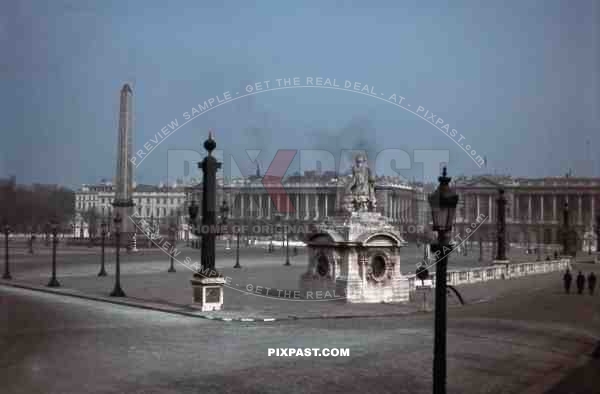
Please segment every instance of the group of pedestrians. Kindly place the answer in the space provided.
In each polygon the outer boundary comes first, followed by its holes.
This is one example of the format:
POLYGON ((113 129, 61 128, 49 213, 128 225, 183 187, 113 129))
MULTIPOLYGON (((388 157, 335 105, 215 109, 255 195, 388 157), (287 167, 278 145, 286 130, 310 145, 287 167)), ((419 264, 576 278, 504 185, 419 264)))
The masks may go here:
MULTIPOLYGON (((586 281, 586 277, 580 270, 577 276, 576 281, 577 290, 578 294, 582 294, 585 288, 586 281)), ((567 269, 563 277, 565 292, 569 295, 572 280, 572 276, 569 269, 567 269)), ((592 272, 588 275, 587 280, 588 288, 590 295, 593 295, 596 285, 596 275, 592 272)))

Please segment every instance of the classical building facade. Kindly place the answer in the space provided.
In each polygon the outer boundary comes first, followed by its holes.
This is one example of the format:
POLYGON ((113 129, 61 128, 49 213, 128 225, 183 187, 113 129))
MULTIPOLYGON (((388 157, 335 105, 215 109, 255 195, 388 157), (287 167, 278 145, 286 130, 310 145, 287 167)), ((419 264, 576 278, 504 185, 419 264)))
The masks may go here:
POLYGON ((456 230, 465 234, 468 227, 477 222, 476 218, 481 215, 486 218, 482 225, 474 235, 475 240, 494 241, 497 223, 497 206, 498 190, 501 186, 505 191, 505 196, 507 200, 506 217, 507 238, 509 242, 530 245, 534 247, 539 244, 561 244, 560 231, 563 224, 563 210, 568 203, 570 224, 578 234, 578 249, 583 250, 595 250, 594 233, 596 215, 600 214, 600 178, 551 177, 541 179, 483 176, 457 179, 455 185, 459 198, 456 216, 456 230))
MULTIPOLYGON (((182 185, 166 186, 161 184, 157 186, 147 185, 134 185, 133 198, 135 214, 140 217, 157 225, 166 224, 171 221, 179 224, 179 235, 180 239, 185 236, 187 221, 187 212, 185 206, 185 189, 182 185)), ((115 196, 114 184, 110 183, 102 183, 94 185, 84 185, 75 192, 75 206, 76 218, 72 224, 74 237, 88 238, 91 232, 100 232, 99 223, 104 221, 109 227, 112 225, 113 203, 115 196), (97 223, 95 231, 90 228, 92 220, 97 223)))
MULTIPOLYGON (((301 224, 320 223, 337 214, 341 204, 342 189, 344 184, 334 173, 325 173, 321 176, 307 171, 303 176, 289 176, 283 180, 283 189, 278 189, 279 179, 271 180, 258 176, 229 180, 225 182, 220 178, 218 190, 218 206, 221 207, 224 198, 228 205, 227 219, 231 222, 260 223, 261 221, 270 222, 280 221, 301 224)), ((426 215, 428 208, 423 205, 424 196, 422 187, 408 185, 397 178, 387 177, 376 177, 377 210, 389 219, 391 223, 397 225, 401 233, 410 234, 422 233, 422 226, 418 228, 418 220, 426 215)), ((202 188, 200 184, 186 188, 186 202, 201 204, 202 198, 202 188)))

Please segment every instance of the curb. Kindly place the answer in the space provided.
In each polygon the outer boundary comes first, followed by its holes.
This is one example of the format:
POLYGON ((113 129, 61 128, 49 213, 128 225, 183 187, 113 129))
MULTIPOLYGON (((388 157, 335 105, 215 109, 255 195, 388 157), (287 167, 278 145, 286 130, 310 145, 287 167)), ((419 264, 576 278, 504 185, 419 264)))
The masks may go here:
POLYGON ((304 316, 288 315, 287 317, 273 318, 250 318, 224 317, 211 315, 193 311, 193 307, 189 306, 182 306, 176 307, 137 300, 125 297, 124 299, 85 294, 77 290, 65 288, 50 288, 19 282, 14 282, 7 280, 0 279, 0 286, 4 286, 23 289, 57 295, 67 296, 82 299, 150 310, 168 313, 189 317, 199 318, 216 321, 244 323, 267 323, 279 321, 311 320, 328 319, 340 319, 396 317, 427 313, 419 310, 413 311, 385 313, 373 315, 362 314, 350 315, 324 315, 304 316))
POLYGON ((37 291, 50 294, 66 296, 100 302, 104 302, 119 305, 157 311, 185 316, 217 321, 230 322, 270 322, 286 320, 294 320, 291 318, 244 318, 223 317, 204 314, 185 310, 192 307, 181 307, 177 308, 153 304, 151 305, 145 302, 134 301, 129 299, 125 300, 93 295, 83 294, 76 290, 68 289, 51 289, 33 285, 16 282, 11 282, 7 280, 0 280, 0 285, 9 287, 25 289, 32 291, 37 291))

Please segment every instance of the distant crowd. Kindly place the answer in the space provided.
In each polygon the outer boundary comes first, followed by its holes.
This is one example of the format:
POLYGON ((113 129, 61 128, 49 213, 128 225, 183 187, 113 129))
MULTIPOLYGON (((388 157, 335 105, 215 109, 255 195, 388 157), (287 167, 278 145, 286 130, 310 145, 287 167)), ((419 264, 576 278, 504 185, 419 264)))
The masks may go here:
MULTIPOLYGON (((597 279, 594 273, 592 272, 588 275, 587 280, 584 274, 580 270, 576 278, 576 282, 577 290, 578 294, 583 294, 585 287, 587 281, 588 290, 590 295, 593 295, 595 290, 597 279)), ((569 269, 567 269, 563 277, 564 287, 566 293, 569 294, 570 292, 572 280, 573 279, 569 269)))

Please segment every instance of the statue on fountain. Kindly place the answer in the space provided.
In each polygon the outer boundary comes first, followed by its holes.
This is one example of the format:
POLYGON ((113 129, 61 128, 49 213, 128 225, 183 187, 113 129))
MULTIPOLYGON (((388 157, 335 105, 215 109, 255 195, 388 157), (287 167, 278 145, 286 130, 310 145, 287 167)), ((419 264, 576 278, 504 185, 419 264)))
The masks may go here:
POLYGON ((375 180, 368 166, 365 155, 360 154, 355 157, 355 163, 352 169, 352 178, 348 185, 347 192, 350 192, 351 196, 351 210, 355 212, 374 212, 376 207, 375 188, 375 180))

